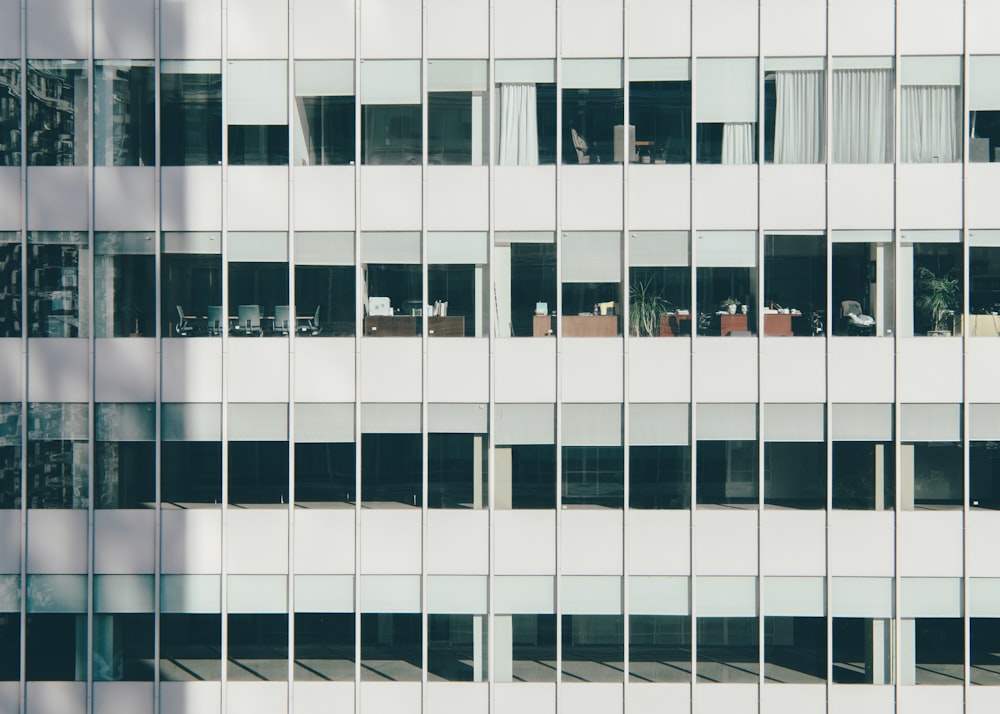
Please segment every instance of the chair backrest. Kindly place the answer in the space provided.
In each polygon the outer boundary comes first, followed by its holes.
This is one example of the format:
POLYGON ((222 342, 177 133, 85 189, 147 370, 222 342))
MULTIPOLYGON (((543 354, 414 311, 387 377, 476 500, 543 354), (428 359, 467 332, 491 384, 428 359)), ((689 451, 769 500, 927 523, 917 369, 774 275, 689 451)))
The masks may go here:
POLYGON ((274 324, 275 330, 282 330, 287 331, 289 326, 290 314, 290 307, 286 305, 287 306, 275 306, 274 324))
POLYGON ((225 326, 225 320, 223 316, 223 311, 222 306, 208 306, 207 308, 208 328, 209 332, 220 330, 225 326))
POLYGON ((841 303, 841 314, 845 317, 850 314, 861 315, 862 311, 860 303, 854 300, 843 300, 841 303))
POLYGON ((252 330, 260 327, 260 309, 259 305, 238 305, 238 321, 240 326, 245 327, 249 326, 252 330))
POLYGON ((178 305, 176 307, 181 325, 182 324, 186 323, 186 317, 183 310, 182 306, 178 305))
POLYGON ((319 327, 320 305, 317 305, 313 318, 313 323, 315 327, 319 327))
POLYGON ((589 163, 589 158, 588 153, 589 149, 586 141, 575 129, 571 128, 571 136, 574 147, 576 151, 579 163, 589 163))

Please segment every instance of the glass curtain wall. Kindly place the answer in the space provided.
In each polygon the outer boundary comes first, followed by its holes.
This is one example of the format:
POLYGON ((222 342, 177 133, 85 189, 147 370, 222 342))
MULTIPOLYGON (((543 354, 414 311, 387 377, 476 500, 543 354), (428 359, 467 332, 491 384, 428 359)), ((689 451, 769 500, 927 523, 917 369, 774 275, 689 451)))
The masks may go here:
POLYGON ((20 62, 16 60, 0 60, 0 166, 20 166, 21 162, 21 71, 20 62))
POLYGON ((629 234, 629 331, 632 336, 688 336, 692 335, 690 251, 688 231, 634 231, 629 234))
POLYGON ((1000 231, 970 231, 968 236, 969 252, 969 296, 968 335, 973 336, 1000 336, 1000 231))
POLYGON ((160 88, 160 119, 161 163, 165 166, 212 166, 220 164, 222 159, 222 95, 221 62, 212 60, 166 60, 161 63, 160 88))
POLYGON ((634 132, 634 150, 629 161, 650 164, 691 164, 691 101, 690 60, 686 58, 642 59, 631 58, 629 62, 629 115, 634 129, 630 127, 629 132, 634 132))
POLYGON ((153 61, 132 60, 97 62, 95 67, 94 106, 94 162, 96 166, 153 166, 155 162, 155 119, 154 96, 155 89, 154 66, 153 61))
POLYGON ((30 278, 27 288, 29 311, 29 337, 86 337, 89 333, 89 240, 86 231, 62 231, 58 232, 29 232, 27 274, 30 278))
POLYGON ((306 60, 295 62, 295 102, 296 112, 293 137, 295 165, 353 165, 355 161, 355 114, 354 63, 349 60, 306 60))
POLYGON ((563 234, 561 275, 562 283, 562 334, 566 337, 602 337, 620 335, 624 321, 620 306, 624 303, 622 276, 622 235, 617 232, 580 231, 563 234))
POLYGON ((87 404, 67 403, 29 403, 28 415, 27 494, 29 508, 73 509, 86 509, 89 501, 89 421, 87 404))
POLYGON ((757 334, 757 237, 754 231, 717 231, 696 234, 696 302, 698 334, 704 336, 748 336, 757 334))
POLYGON ((632 160, 635 150, 634 128, 624 127, 624 96, 621 60, 603 59, 573 59, 562 61, 562 164, 575 164, 621 163, 632 160))
POLYGON ((487 84, 487 62, 482 60, 430 60, 428 67, 428 160, 430 164, 467 165, 484 165, 488 158, 489 114, 487 84))
POLYGON ((1000 56, 974 56, 969 58, 969 158, 969 162, 991 162, 1000 161, 1000 84, 995 80, 1000 74, 1000 56))
POLYGON ((0 509, 19 509, 21 505, 21 491, 22 471, 21 467, 22 445, 22 411, 20 402, 0 402, 0 509))
POLYGON ((20 337, 22 329, 22 301, 23 273, 21 235, 16 231, 0 231, 0 337, 20 337))
POLYGON ((295 333, 301 337, 315 337, 354 336, 356 317, 354 239, 354 232, 296 232, 294 266, 295 274, 295 333))
POLYGON ((768 336, 824 336, 826 327, 826 237, 822 235, 765 235, 764 240, 764 268, 763 335, 768 336))
POLYGON ((87 166, 89 120, 88 75, 85 60, 30 60, 28 64, 27 87, 28 91, 26 148, 29 166, 87 166))
POLYGON ((363 60, 361 67, 361 159, 363 164, 417 165, 422 163, 423 148, 422 143, 421 69, 419 60, 363 60))
POLYGON ((288 129, 287 64, 284 60, 241 60, 228 62, 227 86, 228 160, 230 165, 287 165, 289 145, 288 129))
POLYGON ((117 508, 121 509, 152 508, 155 504, 155 405, 146 403, 100 403, 95 406, 95 508, 117 508))
POLYGON ((557 311, 556 298, 556 256, 555 235, 550 232, 496 232, 492 276, 496 313, 493 317, 493 331, 495 337, 541 337, 554 335, 556 328, 554 322, 557 311))
POLYGON ((155 235, 151 233, 102 233, 95 233, 94 321, 96 337, 155 337, 155 235))
POLYGON ((697 162, 709 164, 753 164, 757 162, 757 131, 758 95, 757 58, 698 58, 697 71, 697 162))
POLYGON ((832 231, 832 315, 827 327, 833 334, 840 336, 891 336, 894 331, 895 248, 891 231, 832 231))
POLYGON ((161 262, 161 333, 163 337, 221 336, 223 330, 227 329, 227 318, 223 315, 222 294, 221 233, 185 233, 163 232, 161 262))
POLYGON ((556 99, 555 68, 553 60, 523 60, 497 59, 494 66, 497 99, 496 115, 497 165, 504 166, 555 164, 556 142, 556 99))

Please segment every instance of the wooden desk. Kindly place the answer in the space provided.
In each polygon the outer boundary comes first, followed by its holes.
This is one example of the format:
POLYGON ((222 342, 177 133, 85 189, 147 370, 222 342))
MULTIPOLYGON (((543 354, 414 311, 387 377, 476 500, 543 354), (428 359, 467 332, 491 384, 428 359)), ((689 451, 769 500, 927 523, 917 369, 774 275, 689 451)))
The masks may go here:
POLYGON ((668 313, 663 313, 661 317, 659 331, 659 336, 663 337, 676 336, 691 336, 691 317, 690 313, 686 314, 668 313))
POLYGON ((556 334, 552 316, 547 315, 533 315, 533 337, 542 337, 556 334))
POLYGON ((418 335, 421 317, 411 316, 366 316, 364 320, 364 336, 405 337, 418 335))
POLYGON ((733 314, 724 313, 719 315, 720 321, 720 335, 726 336, 733 332, 746 332, 748 329, 748 319, 746 314, 739 313, 733 314))
POLYGON ((793 336, 792 323, 792 314, 781 314, 765 313, 763 316, 763 334, 767 336, 793 336))
POLYGON ((573 315, 569 316, 563 315, 562 320, 563 337, 613 337, 618 335, 618 316, 610 315, 573 315))
POLYGON ((465 337, 465 321, 464 316, 428 316, 428 332, 430 336, 441 337, 465 337))

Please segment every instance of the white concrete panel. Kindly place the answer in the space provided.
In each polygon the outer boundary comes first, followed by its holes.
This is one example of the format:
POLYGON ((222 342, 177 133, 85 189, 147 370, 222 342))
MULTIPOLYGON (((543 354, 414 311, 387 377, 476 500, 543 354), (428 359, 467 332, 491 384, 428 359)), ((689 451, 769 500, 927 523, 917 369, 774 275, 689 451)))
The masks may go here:
POLYGON ((556 53, 556 0, 496 0, 494 4, 494 51, 496 56, 502 58, 545 58, 554 57, 556 53))
POLYGON ((227 54, 230 59, 267 59, 272 58, 283 59, 288 56, 288 22, 289 8, 286 0, 228 0, 227 13, 227 54))
POLYGON ((690 685, 686 683, 652 683, 642 682, 640 683, 626 684, 626 699, 625 714, 661 714, 665 711, 689 711, 691 695, 690 685))
POLYGON ((890 55, 894 54, 895 16, 894 0, 829 0, 829 39, 831 54, 836 55, 890 55))
POLYGON ((154 552, 156 519, 154 509, 137 510, 125 509, 100 509, 94 513, 95 531, 95 573, 134 574, 153 573, 155 556, 154 552))
POLYGON ((86 339, 72 338, 38 338, 29 340, 28 357, 28 400, 34 402, 89 402, 89 384, 90 358, 86 339))
POLYGON ((288 699, 287 682, 230 681, 227 685, 227 708, 228 714, 283 714, 288 711, 288 699))
POLYGON ((354 711, 354 705, 355 687, 353 682, 301 681, 295 681, 292 686, 295 714, 329 714, 331 702, 336 702, 348 712, 354 711))
POLYGON ((496 511, 494 515, 494 573, 500 575, 549 575, 555 573, 555 512, 548 510, 520 510, 496 511))
MULTIPOLYGON (((972 163, 967 166, 966 195, 968 207, 967 224, 970 228, 983 228, 992 227, 1000 224, 1000 203, 994 199, 1000 192, 1000 166, 992 163, 972 163)), ((998 18, 1000 18, 1000 10, 998 10, 998 18)))
POLYGON ((963 714, 963 688, 959 686, 937 686, 931 687, 915 686, 898 686, 897 691, 897 701, 898 711, 908 714, 963 714))
POLYGON ((761 169, 761 214, 760 223, 765 232, 772 230, 823 230, 826 224, 826 168, 824 164, 806 165, 784 165, 766 164, 761 169))
POLYGON ((897 169, 898 220, 900 228, 941 229, 954 229, 962 226, 962 164, 900 164, 897 169))
POLYGON ((691 170, 689 165, 638 165, 629 165, 629 221, 631 230, 688 230, 690 226, 690 188, 691 170))
POLYGON ((712 684, 703 684, 696 686, 693 696, 694 704, 693 710, 694 714, 717 714, 722 711, 728 714, 758 714, 758 689, 756 684, 733 683, 720 686, 712 684))
POLYGON ((694 511, 694 570, 699 575, 756 575, 758 570, 757 510, 717 509, 701 508, 694 511))
POLYGON ((361 168, 361 213, 359 221, 361 229, 368 231, 421 230, 421 168, 414 166, 366 166, 361 168))
POLYGON ((94 167, 95 201, 95 230, 104 231, 153 231, 156 227, 155 198, 155 187, 156 171, 155 167, 94 167))
POLYGON ((433 166, 428 168, 427 180, 428 200, 426 223, 429 230, 449 231, 464 230, 488 230, 489 198, 488 166, 433 166))
POLYGON ((693 368, 693 393, 695 402, 747 403, 757 401, 758 389, 757 363, 758 359, 758 340, 744 337, 737 338, 697 339, 694 343, 693 368))
POLYGON ((489 565, 489 527, 488 510, 431 509, 428 513, 428 549, 427 572, 434 574, 475 575, 488 573, 489 565))
POLYGON ((629 41, 629 57, 663 57, 665 47, 675 56, 690 56, 690 40, 691 4, 689 0, 633 0, 628 7, 629 41))
POLYGON ((580 230, 621 230, 623 218, 622 169, 621 165, 595 165, 573 166, 563 166, 560 177, 560 193, 562 224, 562 229, 567 231, 580 230))
POLYGON ((801 57, 806 56, 824 56, 826 51, 826 2, 822 0, 761 0, 761 10, 762 54, 766 57, 789 56, 801 57))
POLYGON ((207 3, 202 0, 161 0, 161 54, 163 58, 196 59, 219 58, 221 53, 222 17, 220 4, 207 3))
POLYGON ((831 685, 830 690, 830 697, 829 710, 830 714, 891 714, 895 711, 894 700, 894 689, 893 685, 876 686, 870 685, 861 687, 849 685, 831 685))
POLYGON ((344 230, 353 231, 355 226, 355 170, 353 166, 297 166, 293 168, 294 192, 294 228, 299 231, 344 230))
POLYGON ((898 44, 900 55, 963 54, 963 0, 898 0, 898 44))
POLYGON ((565 338, 562 344, 562 394, 564 401, 572 402, 591 403, 621 402, 623 398, 623 341, 618 338, 565 338))
POLYGON ((587 575, 618 575, 622 573, 623 559, 623 511, 616 509, 570 509, 563 510, 561 521, 561 540, 562 546, 560 566, 562 574, 587 575))
POLYGON ((287 402, 289 391, 288 384, 289 348, 288 341, 283 339, 254 339, 246 338, 229 340, 228 379, 228 396, 231 401, 260 403, 265 402, 287 402))
MULTIPOLYGON (((0 0, 0 55, 13 58, 20 57, 20 14, 21 0, 0 0)), ((0 702, 3 702, 3 695, 0 693, 0 702)), ((0 209, 0 214, 4 213, 0 209)))
POLYGON ((826 513, 821 510, 765 509, 761 519, 761 574, 781 576, 823 576, 826 571, 826 513))
POLYGON ((154 54, 154 0, 94 0, 94 54, 96 58, 153 58, 154 54))
POLYGON ((221 572, 222 548, 221 513, 218 509, 163 510, 161 526, 161 572, 166 573, 191 574, 215 574, 221 572))
POLYGON ((900 576, 962 577, 962 549, 963 539, 962 514, 958 511, 933 511, 911 512, 904 511, 898 514, 897 525, 899 532, 899 547, 897 559, 897 569, 900 576))
POLYGON ((779 684, 764 684, 761 693, 761 714, 826 714, 826 687, 821 684, 798 684, 783 683, 779 684))
POLYGON ((556 704, 556 684, 549 683, 498 682, 494 688, 494 711, 498 714, 555 714, 556 704))
POLYGON ((690 573, 690 510, 671 510, 633 509, 629 513, 628 535, 627 572, 633 575, 686 575, 690 573))
POLYGON ((700 230, 739 229, 756 229, 758 221, 757 170, 756 165, 695 165, 693 173, 693 223, 700 230))
POLYGON ((618 0, 564 0, 560 3, 561 19, 561 53, 563 57, 578 57, 589 58, 622 56, 622 3, 618 0))
POLYGON ((1 338, 0 343, 0 402, 18 402, 22 400, 24 392, 24 385, 22 365, 22 344, 20 338, 1 338))
POLYGON ((193 166, 189 167, 161 167, 161 228, 166 231, 217 231, 221 229, 222 221, 221 207, 222 203, 222 177, 221 168, 209 166, 193 166))
POLYGON ((966 714, 991 714, 996 711, 1000 710, 1000 692, 996 687, 984 686, 978 687, 969 687, 965 705, 966 714))
POLYGON ((497 166, 494 171, 494 190, 493 194, 496 230, 512 231, 525 230, 555 230, 555 166, 506 167, 497 166))
POLYGON ((155 398, 156 374, 156 340, 152 338, 108 338, 95 340, 95 400, 99 402, 153 402, 155 398))
POLYGON ((93 695, 94 699, 94 714, 119 714, 124 711, 133 714, 153 714, 153 683, 149 682, 95 682, 93 695))
POLYGON ((993 512, 977 510, 972 510, 967 517, 966 527, 968 531, 968 547, 966 553, 966 569, 969 577, 1000 577, 1000 555, 995 546, 1000 540, 1000 521, 993 512))
POLYGON ((355 400, 355 338, 331 338, 329 339, 306 339, 296 340, 294 357, 295 371, 295 401, 328 403, 351 402, 355 400))
POLYGON ((435 58, 484 58, 488 57, 489 39, 489 5, 487 0, 430 0, 427 4, 428 19, 427 56, 435 58))
POLYGON ((568 683, 564 682, 561 687, 558 702, 558 714, 621 714, 623 710, 623 685, 619 683, 600 682, 574 683, 568 683))
POLYGON ((361 361, 362 367, 361 398, 363 402, 389 402, 394 403, 419 402, 421 398, 422 364, 421 353, 421 341, 416 338, 362 338, 361 343, 361 361))
POLYGON ((489 685, 485 682, 434 682, 427 683, 427 714, 486 714, 489 710, 489 685))
POLYGON ((22 205, 20 171, 19 167, 0 167, 0 230, 17 230, 21 229, 22 205))
POLYGON ((395 508, 397 509, 365 509, 361 511, 361 572, 367 574, 419 574, 421 570, 421 509, 395 508))
POLYGON ((297 59, 319 59, 340 58, 353 59, 355 38, 354 13, 354 0, 297 0, 294 4, 293 19, 294 31, 294 54, 297 59))
POLYGON ((895 345, 893 338, 832 338, 829 342, 829 359, 830 401, 838 403, 889 403, 894 401, 895 345))
POLYGON ((365 2, 361 9, 361 56, 382 59, 421 57, 422 0, 373 0, 365 2))
POLYGON ((826 345, 823 339, 773 337, 761 339, 760 356, 760 401, 778 403, 816 403, 826 401, 826 345))
POLYGON ((831 164, 828 168, 829 198, 829 227, 833 229, 893 229, 894 191, 894 177, 892 164, 831 164))
POLYGON ((693 47, 695 55, 713 57, 758 56, 758 9, 756 0, 694 0, 693 5, 693 47))
POLYGON ((691 341, 685 338, 663 339, 630 339, 628 358, 629 401, 634 402, 665 403, 690 401, 691 390, 691 341))
POLYGON ((284 509, 230 509, 228 513, 227 539, 228 549, 227 569, 229 573, 264 574, 275 574, 286 573, 288 569, 288 512, 284 509))
POLYGON ((550 403, 555 401, 556 388, 555 386, 556 374, 555 364, 556 340, 547 338, 536 339, 512 339, 498 340, 494 342, 495 358, 495 400, 499 403, 550 403), (532 365, 530 370, 525 369, 524 365, 532 365))
POLYGON ((232 231, 247 231, 288 230, 288 168, 281 166, 237 166, 229 168, 228 179, 229 201, 228 205, 229 217, 228 228, 232 231))
POLYGON ((30 509, 27 513, 27 572, 38 574, 81 574, 87 572, 87 510, 46 509, 30 509))
POLYGON ((903 403, 961 403, 963 394, 962 375, 963 357, 962 352, 963 340, 932 337, 899 338, 897 363, 899 390, 899 401, 903 403), (934 379, 928 380, 927 375, 934 375, 934 379))
POLYGON ((73 59, 85 59, 88 55, 90 32, 90 8, 86 0, 26 0, 27 10, 27 57, 32 58, 73 59))
POLYGON ((33 230, 86 230, 88 222, 89 210, 88 168, 79 166, 41 166, 28 168, 28 186, 31 187, 27 197, 27 211, 28 229, 33 230))
POLYGON ((830 515, 830 553, 829 574, 848 576, 892 576, 894 572, 894 514, 890 511, 865 511, 833 510, 830 515), (858 553, 865 553, 865 558, 859 558, 858 553))
POLYGON ((299 509, 294 512, 294 569, 297 574, 354 574, 355 534, 355 513, 353 509, 299 509))
POLYGON ((86 682, 55 681, 27 682, 25 698, 25 714, 84 714, 87 710, 86 682))
POLYGON ((0 512, 0 573, 7 574, 20 573, 21 559, 20 547, 21 541, 21 510, 5 509, 0 512))
POLYGON ((221 402, 222 386, 222 340, 217 338, 187 338, 183 339, 166 339, 161 342, 161 360, 162 400, 166 402, 221 402))
POLYGON ((967 16, 965 40, 967 51, 971 54, 992 54, 996 52, 996 36, 995 29, 1000 23, 1000 6, 993 0, 965 0, 965 11, 967 16))
POLYGON ((360 714, 384 714, 389 711, 395 714, 421 714, 421 682, 361 682, 359 694, 360 714))
POLYGON ((439 339, 429 339, 428 346, 428 399, 433 402, 454 403, 480 403, 488 401, 489 389, 489 342, 486 338, 472 339, 439 339))

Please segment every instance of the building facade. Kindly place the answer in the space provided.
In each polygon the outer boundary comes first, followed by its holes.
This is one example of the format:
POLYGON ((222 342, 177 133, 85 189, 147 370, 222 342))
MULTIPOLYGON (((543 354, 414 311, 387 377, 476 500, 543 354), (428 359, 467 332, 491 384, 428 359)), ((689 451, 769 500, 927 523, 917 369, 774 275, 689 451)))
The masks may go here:
POLYGON ((1000 3, 978 0, 0 0, 0 711, 4 714, 383 714, 729 713, 984 714, 1000 707, 1000 166, 1000 3))

